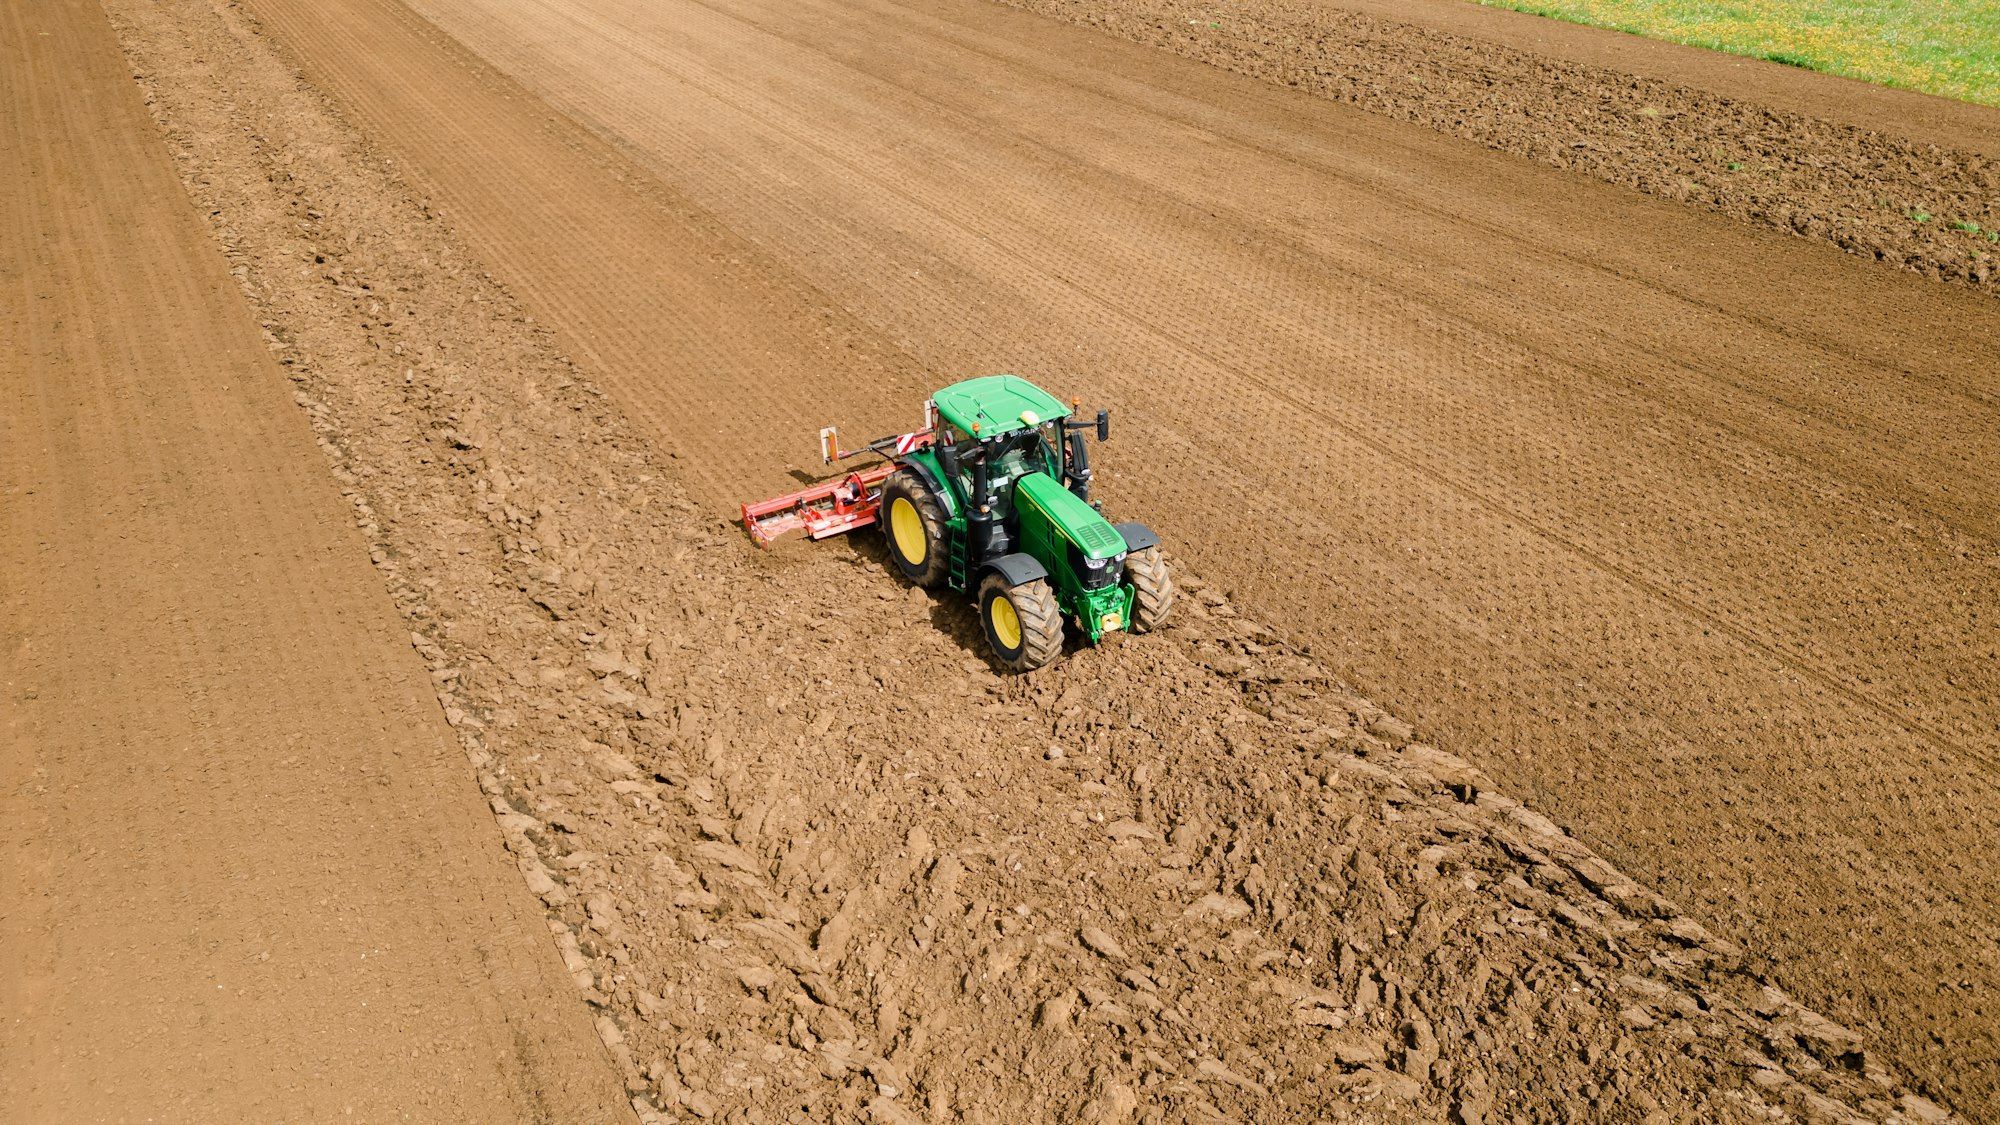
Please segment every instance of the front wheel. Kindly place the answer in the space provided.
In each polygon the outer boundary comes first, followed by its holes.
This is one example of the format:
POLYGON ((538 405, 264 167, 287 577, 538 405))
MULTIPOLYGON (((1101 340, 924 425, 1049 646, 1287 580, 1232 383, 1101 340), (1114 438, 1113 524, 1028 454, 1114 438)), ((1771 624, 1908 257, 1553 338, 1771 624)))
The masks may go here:
POLYGON ((1024 672, 1043 667, 1060 654, 1063 642, 1063 622, 1057 599, 1047 581, 1037 580, 1010 587, 998 574, 986 578, 979 588, 980 617, 989 643, 998 658, 1010 670, 1024 672))
POLYGON ((1139 633, 1150 632, 1163 625, 1170 615, 1175 595, 1174 585, 1166 563, 1158 547, 1150 547, 1128 555, 1125 566, 1135 592, 1132 616, 1132 630, 1139 633))

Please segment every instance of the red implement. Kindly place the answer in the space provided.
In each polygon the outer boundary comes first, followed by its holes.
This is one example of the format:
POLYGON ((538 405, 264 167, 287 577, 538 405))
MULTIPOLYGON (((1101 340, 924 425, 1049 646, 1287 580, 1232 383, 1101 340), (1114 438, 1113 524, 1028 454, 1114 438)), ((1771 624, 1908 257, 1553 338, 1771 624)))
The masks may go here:
POLYGON ((884 463, 854 472, 845 477, 767 501, 742 505, 743 519, 747 530, 760 547, 789 532, 803 530, 814 541, 876 523, 881 483, 896 469, 894 463, 884 463))
MULTIPOLYGON (((744 525, 760 548, 790 532, 802 530, 814 541, 877 523, 881 483, 899 467, 892 459, 788 495, 741 506, 744 525)), ((880 439, 854 452, 840 450, 836 430, 830 426, 821 431, 822 456, 827 464, 868 453, 890 459, 931 445, 935 436, 927 429, 880 439)))

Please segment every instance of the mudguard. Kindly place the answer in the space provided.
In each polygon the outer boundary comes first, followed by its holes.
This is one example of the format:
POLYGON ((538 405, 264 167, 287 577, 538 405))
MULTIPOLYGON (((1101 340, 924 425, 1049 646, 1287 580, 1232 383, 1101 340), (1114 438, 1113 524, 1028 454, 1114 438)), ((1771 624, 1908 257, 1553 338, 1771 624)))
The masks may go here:
POLYGON ((931 461, 936 455, 932 452, 928 457, 908 456, 898 459, 896 464, 913 472, 923 481, 937 499, 947 519, 956 517, 959 513, 960 505, 956 496, 944 486, 941 473, 931 461))
POLYGON ((1126 522, 1113 525, 1115 529, 1126 542, 1128 553, 1159 546, 1160 541, 1157 535, 1143 524, 1136 522, 1126 522))
POLYGON ((998 574, 1010 587, 1047 578, 1048 573, 1042 562, 1031 555, 1023 552, 1016 552, 992 560, 979 568, 979 582, 983 583, 985 577, 991 574, 998 574))

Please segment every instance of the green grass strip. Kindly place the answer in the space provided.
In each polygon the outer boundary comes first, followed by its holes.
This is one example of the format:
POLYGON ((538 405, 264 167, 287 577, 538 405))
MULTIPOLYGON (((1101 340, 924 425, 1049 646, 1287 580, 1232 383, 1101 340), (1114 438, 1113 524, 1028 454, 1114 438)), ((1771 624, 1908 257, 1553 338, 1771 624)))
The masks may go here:
POLYGON ((1845 3, 1803 0, 1475 0, 1480 3, 1746 56, 1987 105, 2000 106, 2000 0, 1868 0, 1845 3))

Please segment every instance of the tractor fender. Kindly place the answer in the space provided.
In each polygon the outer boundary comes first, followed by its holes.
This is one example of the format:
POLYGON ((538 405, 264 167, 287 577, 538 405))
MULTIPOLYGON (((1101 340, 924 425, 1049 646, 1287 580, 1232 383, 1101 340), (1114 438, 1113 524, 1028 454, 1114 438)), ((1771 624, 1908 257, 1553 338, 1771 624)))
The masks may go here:
POLYGON ((1138 522, 1115 523, 1114 528, 1126 542, 1128 554, 1159 546, 1161 541, 1154 532, 1143 524, 1138 522))
POLYGON ((938 474, 929 464, 914 458, 904 458, 896 461, 898 468, 909 470, 920 478, 941 506, 947 518, 958 515, 958 502, 950 491, 943 486, 938 474))
POLYGON ((984 564, 979 568, 978 581, 974 583, 974 588, 989 575, 998 574, 1009 587, 1016 586, 1048 577, 1048 572, 1042 562, 1030 554, 1019 552, 998 557, 984 564))

